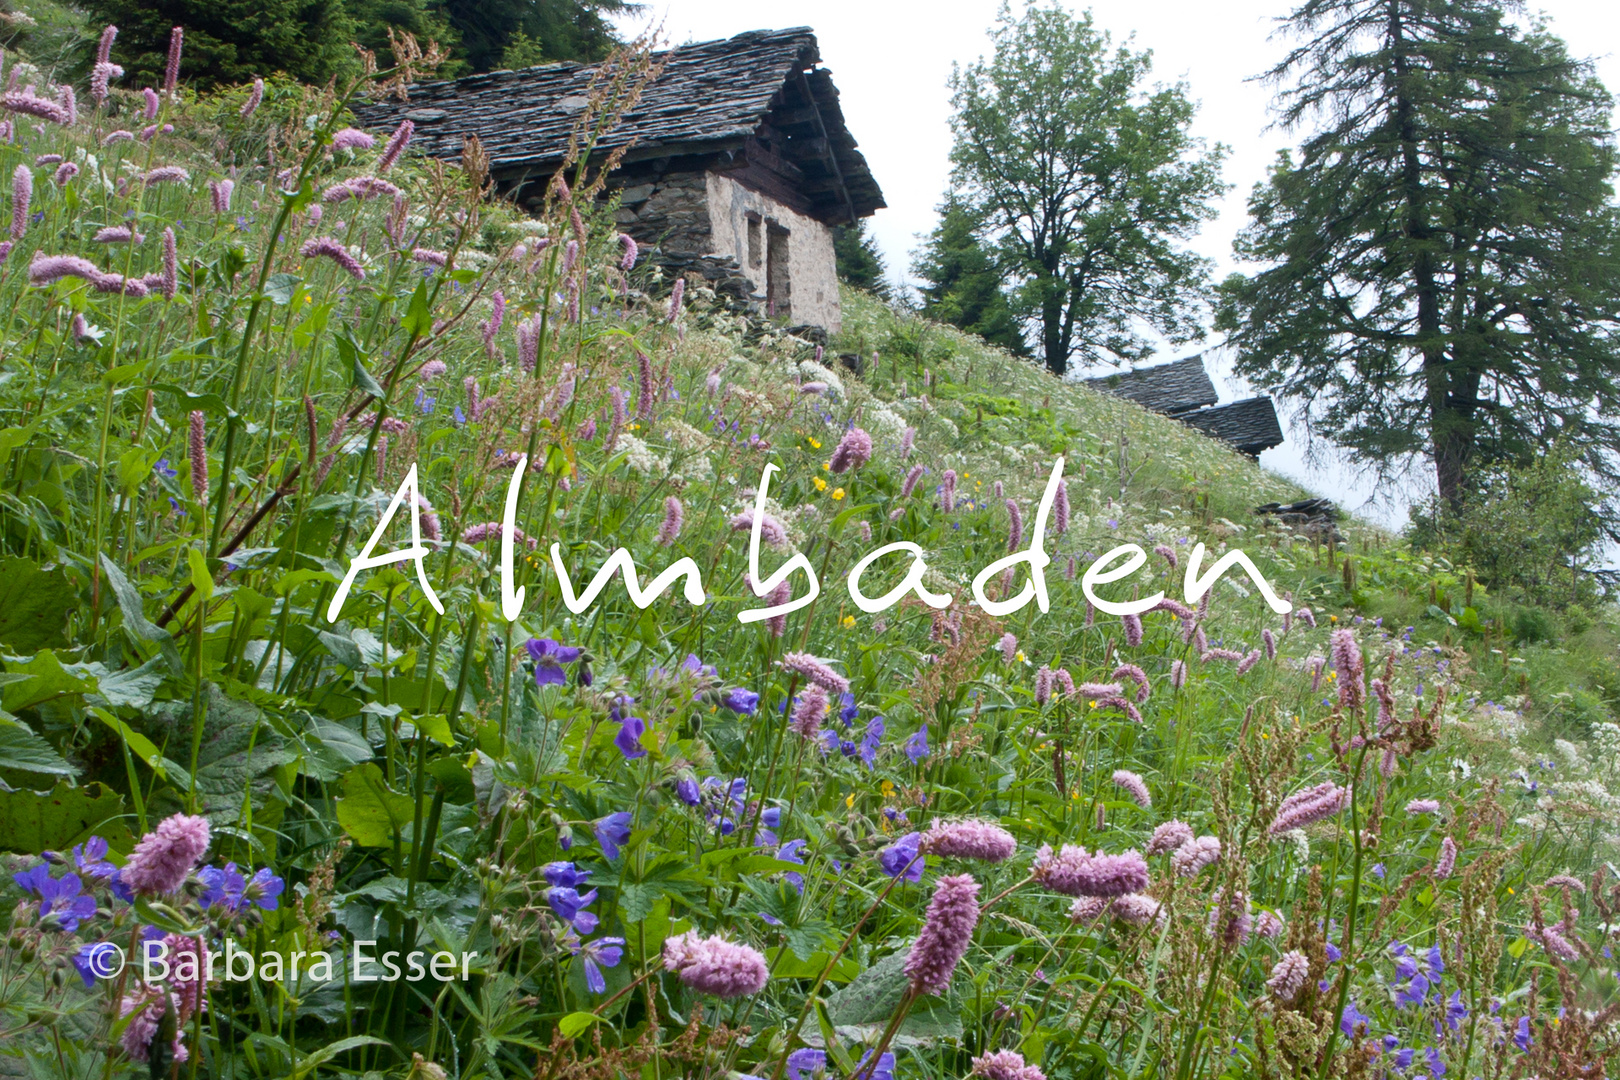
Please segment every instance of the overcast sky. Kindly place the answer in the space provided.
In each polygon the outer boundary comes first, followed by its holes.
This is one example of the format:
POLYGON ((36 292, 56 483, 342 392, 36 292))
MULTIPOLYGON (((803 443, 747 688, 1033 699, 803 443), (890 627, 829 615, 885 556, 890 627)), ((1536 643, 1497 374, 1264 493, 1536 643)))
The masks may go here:
MULTIPOLYGON (((893 271, 905 272, 921 237, 930 231, 949 174, 948 79, 953 63, 967 63, 990 51, 986 31, 994 20, 1001 0, 650 0, 640 16, 623 24, 628 32, 659 23, 672 44, 726 37, 751 29, 809 26, 817 33, 823 65, 832 71, 847 120, 889 203, 868 223, 893 271)), ((1224 178, 1234 186, 1194 246, 1217 263, 1217 278, 1234 269, 1230 243, 1245 221, 1247 195, 1279 150, 1296 139, 1270 126, 1271 90, 1250 78, 1270 67, 1284 46, 1272 38, 1275 17, 1286 12, 1290 0, 1101 0, 1066 5, 1078 12, 1089 7, 1099 27, 1154 54, 1154 80, 1185 82, 1200 107, 1194 134, 1230 148, 1224 178)), ((1303 433, 1293 427, 1286 445, 1264 453, 1262 463, 1381 522, 1401 524, 1412 490, 1375 491, 1373 483, 1331 460, 1314 467, 1306 461, 1303 433)), ((1620 91, 1620 4, 1595 0, 1554 0, 1538 7, 1575 55, 1593 58, 1606 86, 1620 91)), ((1224 402, 1248 395, 1248 389, 1226 377, 1227 358, 1208 350, 1224 402)))

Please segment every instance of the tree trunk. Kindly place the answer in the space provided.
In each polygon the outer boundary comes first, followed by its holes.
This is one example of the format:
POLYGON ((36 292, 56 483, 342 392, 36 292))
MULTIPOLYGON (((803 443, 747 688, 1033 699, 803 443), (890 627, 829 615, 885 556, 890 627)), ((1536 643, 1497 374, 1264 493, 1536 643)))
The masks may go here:
POLYGON ((1063 332, 1064 297, 1065 291, 1049 279, 1042 303, 1042 328, 1043 350, 1046 367, 1054 375, 1060 378, 1065 377, 1068 367, 1068 343, 1063 332))
POLYGON ((1406 37, 1402 17, 1402 0, 1389 0, 1387 35, 1392 56, 1395 120, 1401 147, 1401 180, 1406 207, 1405 233, 1419 246, 1411 267, 1417 303, 1417 334, 1428 407, 1431 449, 1435 460, 1438 492, 1453 509, 1460 508, 1463 490, 1463 473, 1473 442, 1471 422, 1456 415, 1451 398, 1445 342, 1442 334, 1440 292, 1433 252, 1427 246, 1433 234, 1428 222, 1418 143, 1417 121, 1408 88, 1409 69, 1406 54, 1406 37))

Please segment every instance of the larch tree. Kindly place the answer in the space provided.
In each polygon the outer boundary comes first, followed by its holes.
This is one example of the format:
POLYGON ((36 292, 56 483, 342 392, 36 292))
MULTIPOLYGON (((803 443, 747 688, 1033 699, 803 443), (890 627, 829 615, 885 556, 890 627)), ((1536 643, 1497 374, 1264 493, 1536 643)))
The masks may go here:
POLYGON ((1249 200, 1252 220, 1237 242, 1237 254, 1263 268, 1223 282, 1217 324, 1237 351, 1236 371, 1260 387, 1298 402, 1311 427, 1361 460, 1385 468, 1418 454, 1432 458, 1439 495, 1455 510, 1464 504, 1473 468, 1489 463, 1526 461, 1555 441, 1575 449, 1587 467, 1614 476, 1613 453, 1620 448, 1620 225, 1610 187, 1616 164, 1610 129, 1612 101, 1590 69, 1540 26, 1516 27, 1501 5, 1484 0, 1308 0, 1285 21, 1299 42, 1274 70, 1283 125, 1314 128, 1295 153, 1286 153, 1249 200))
POLYGON ((1196 107, 1181 84, 1148 88, 1152 54, 1113 46, 1087 15, 1076 17, 1055 4, 1030 7, 1017 19, 1004 4, 991 31, 994 55, 953 71, 952 199, 970 215, 1008 288, 1014 310, 1038 338, 1039 352, 1049 371, 1062 376, 1075 358, 1084 363, 1134 361, 1151 355, 1153 334, 1178 343, 1202 336, 1210 264, 1184 245, 1214 213, 1212 201, 1224 191, 1219 175, 1224 147, 1206 147, 1189 132, 1196 107))

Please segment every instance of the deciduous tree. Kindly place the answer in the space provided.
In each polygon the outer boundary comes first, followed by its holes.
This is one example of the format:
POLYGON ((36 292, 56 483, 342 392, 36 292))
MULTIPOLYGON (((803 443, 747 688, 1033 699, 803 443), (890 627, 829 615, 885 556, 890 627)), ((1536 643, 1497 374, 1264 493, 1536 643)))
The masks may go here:
POLYGON ((1152 54, 1114 47, 1087 15, 1076 17, 1054 4, 1030 8, 1017 19, 1004 4, 991 34, 995 55, 953 71, 953 195, 981 224, 979 231, 1013 293, 1014 310, 1035 328, 1047 369, 1061 376, 1077 356, 1082 362, 1136 360, 1152 353, 1149 330, 1177 343, 1201 336, 1209 263, 1182 246, 1214 212, 1210 202, 1224 190, 1218 176, 1224 148, 1207 148, 1189 132, 1195 108, 1182 84, 1146 90, 1152 54))

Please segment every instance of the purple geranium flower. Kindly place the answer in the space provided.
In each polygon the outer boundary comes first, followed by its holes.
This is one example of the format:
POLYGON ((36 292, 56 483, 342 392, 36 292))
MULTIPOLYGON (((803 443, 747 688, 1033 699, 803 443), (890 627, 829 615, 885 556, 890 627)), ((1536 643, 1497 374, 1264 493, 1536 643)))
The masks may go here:
POLYGON ((204 909, 220 906, 232 914, 240 910, 247 882, 233 861, 222 868, 210 866, 198 871, 197 876, 206 888, 199 900, 204 909))
POLYGON ((676 794, 680 801, 689 806, 698 806, 702 800, 700 789, 696 779, 689 773, 683 773, 678 779, 676 785, 676 794))
POLYGON ((581 943, 570 943, 574 955, 581 957, 587 985, 592 993, 600 994, 606 992, 606 983, 600 967, 617 967, 622 957, 625 940, 620 937, 604 937, 593 941, 581 943))
POLYGON ((921 834, 914 832, 902 836, 892 845, 879 852, 878 857, 880 865, 884 873, 891 878, 903 875, 903 880, 910 882, 920 881, 924 871, 926 860, 917 853, 921 834))
POLYGON ((631 816, 630 812, 622 811, 609 814, 593 822, 593 833, 607 860, 611 861, 618 858, 620 847, 629 842, 631 816))
POLYGON ((1530 1020, 1528 1016, 1521 1016, 1517 1023, 1513 1040, 1516 1046, 1523 1052, 1528 1050, 1533 1041, 1531 1033, 1530 1020))
POLYGON ((1370 1017, 1360 1012, 1356 1005, 1353 1001, 1348 1001, 1341 1016, 1340 1027, 1341 1031, 1346 1038, 1351 1038, 1359 1025, 1370 1024, 1370 1017))
POLYGON ((535 665, 534 677, 537 686, 554 685, 566 685, 566 674, 561 665, 578 661, 583 653, 579 647, 564 646, 550 638, 531 638, 524 644, 535 665))
POLYGON ((573 887, 551 887, 545 893, 547 903, 558 916, 572 925, 575 931, 583 935, 592 932, 597 925, 598 916, 585 909, 597 899, 596 889, 582 895, 573 887))
POLYGON ((580 870, 575 863, 567 861, 555 861, 547 864, 543 869, 543 873, 549 884, 555 887, 577 888, 586 883, 591 875, 591 870, 580 870))
POLYGON ((874 767, 876 756, 886 727, 884 718, 880 715, 874 717, 868 722, 863 739, 859 748, 858 755, 864 764, 869 768, 874 767))
POLYGON ((43 862, 29 870, 14 874, 13 879, 24 891, 38 897, 40 901, 40 917, 43 922, 49 920, 64 931, 70 933, 76 930, 81 920, 93 917, 98 909, 94 898, 81 892, 81 879, 75 874, 67 874, 59 879, 50 877, 50 863, 43 862))
POLYGON ((116 867, 105 859, 108 849, 108 841, 98 836, 92 836, 84 844, 75 846, 72 850, 72 857, 79 873, 101 880, 109 879, 116 871, 116 867))
POLYGON ((756 712, 760 698, 759 694, 750 690, 742 688, 731 688, 726 693, 721 702, 726 708, 739 715, 752 715, 756 712))
POLYGON ((645 731, 646 725, 643 719, 630 714, 629 711, 635 700, 627 696, 620 696, 610 707, 610 718, 621 726, 613 741, 626 759, 636 759, 646 755, 646 751, 640 744, 640 737, 645 731))
POLYGON ((929 752, 927 724, 923 725, 905 741, 904 750, 907 756, 914 764, 919 763, 928 757, 929 752))
POLYGON ((284 890, 285 884, 282 878, 274 874, 269 868, 261 868, 248 880, 244 893, 245 899, 265 910, 276 910, 279 906, 279 897, 284 890))
MULTIPOLYGON (((802 839, 795 839, 781 846, 776 853, 776 859, 803 865, 804 861, 801 853, 806 845, 806 841, 802 839)), ((782 877, 794 886, 797 891, 802 895, 804 888, 804 879, 802 874, 792 871, 784 871, 782 877)))
POLYGON ((92 988, 97 979, 117 971, 121 966, 121 955, 117 946, 108 940, 84 945, 70 961, 79 974, 86 989, 92 988))

